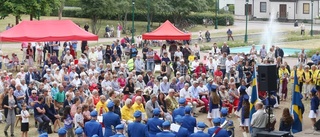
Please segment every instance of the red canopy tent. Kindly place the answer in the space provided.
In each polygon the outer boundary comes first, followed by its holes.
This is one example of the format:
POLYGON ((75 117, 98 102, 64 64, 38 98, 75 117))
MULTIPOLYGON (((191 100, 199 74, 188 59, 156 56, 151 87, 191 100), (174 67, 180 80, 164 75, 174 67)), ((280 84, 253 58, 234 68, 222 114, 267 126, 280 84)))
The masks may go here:
POLYGON ((55 41, 61 41, 82 40, 90 40, 94 41, 98 40, 98 36, 95 35, 86 31, 70 20, 43 20, 39 21, 23 21, 19 24, 10 29, 0 33, 0 41, 11 42, 34 42, 55 41))
POLYGON ((191 34, 189 33, 185 33, 181 31, 177 28, 169 21, 168 20, 165 22, 159 27, 155 30, 149 33, 146 33, 142 35, 142 39, 147 40, 190 40, 191 38, 191 34))

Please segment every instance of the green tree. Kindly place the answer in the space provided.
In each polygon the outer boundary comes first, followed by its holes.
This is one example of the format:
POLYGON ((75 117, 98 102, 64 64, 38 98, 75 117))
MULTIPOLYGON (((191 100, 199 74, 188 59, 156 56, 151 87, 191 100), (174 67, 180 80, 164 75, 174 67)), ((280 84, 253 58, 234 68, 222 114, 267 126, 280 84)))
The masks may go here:
POLYGON ((15 15, 15 21, 17 25, 21 19, 21 15, 27 13, 27 10, 24 4, 24 3, 28 1, 26 0, 1 0, 0 3, 1 7, 0 5, 0 14, 2 19, 10 15, 11 13, 14 17, 15 15))
POLYGON ((128 9, 131 9, 132 5, 131 0, 118 0, 115 4, 114 13, 117 15, 118 19, 119 23, 120 21, 122 28, 123 26, 123 32, 121 33, 126 34, 127 24, 127 17, 128 13, 129 13, 132 11, 128 9))
POLYGON ((168 5, 166 5, 166 1, 164 0, 138 0, 136 5, 136 8, 145 13, 146 13, 145 16, 147 21, 150 20, 151 24, 152 27, 153 25, 153 18, 156 12, 157 13, 164 13, 168 12, 165 10, 168 9, 168 5), (148 17, 148 9, 150 13, 149 18, 148 17), (148 4, 150 4, 149 6, 148 8, 148 4))
POLYGON ((179 26, 181 25, 182 21, 186 15, 188 15, 192 12, 199 12, 204 11, 208 8, 207 1, 208 0, 165 0, 165 3, 162 4, 165 4, 167 7, 167 11, 170 12, 171 16, 172 14, 174 18, 173 19, 174 23, 179 26))
POLYGON ((81 0, 82 15, 83 14, 84 14, 90 17, 91 21, 91 25, 92 33, 97 34, 98 34, 99 31, 101 26, 101 19, 108 14, 106 13, 113 10, 111 9, 113 2, 112 0, 81 0))

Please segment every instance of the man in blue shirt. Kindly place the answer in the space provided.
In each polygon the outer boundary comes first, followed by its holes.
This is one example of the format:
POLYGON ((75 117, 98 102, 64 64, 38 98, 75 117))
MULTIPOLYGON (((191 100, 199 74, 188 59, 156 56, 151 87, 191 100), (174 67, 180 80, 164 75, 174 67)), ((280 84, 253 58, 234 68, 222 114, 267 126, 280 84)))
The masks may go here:
POLYGON ((219 118, 214 118, 213 121, 214 127, 208 129, 208 133, 210 136, 211 137, 211 136, 218 137, 229 137, 228 133, 225 129, 221 129, 220 127, 220 123, 221 119, 219 118))
POLYGON ((135 121, 129 124, 128 127, 128 136, 131 137, 149 137, 148 129, 147 126, 141 123, 142 117, 142 112, 140 111, 135 111, 134 113, 135 121))
MULTIPOLYGON (((181 98, 178 100, 179 106, 179 108, 177 108, 173 111, 172 115, 174 118, 179 115, 182 116, 186 115, 185 114, 185 109, 186 99, 185 98, 181 98)), ((175 122, 175 119, 172 121, 175 122)))
POLYGON ((183 120, 182 116, 178 115, 174 118, 176 123, 176 124, 180 125, 180 127, 178 131, 178 132, 175 133, 177 137, 188 137, 189 135, 188 129, 185 128, 181 126, 183 122, 183 120))
POLYGON ((119 115, 114 113, 114 105, 115 105, 113 101, 109 101, 111 102, 108 102, 107 106, 109 111, 108 112, 103 114, 102 117, 103 115, 103 123, 105 127, 105 132, 104 137, 108 137, 114 135, 113 130, 112 132, 112 127, 110 126, 116 127, 119 123, 120 125, 120 119, 119 115))
POLYGON ((171 125, 169 121, 165 121, 165 123, 164 121, 162 125, 163 131, 161 132, 156 134, 156 137, 176 137, 176 135, 174 133, 170 132, 170 125, 171 125))
POLYGON ((203 132, 206 126, 204 122, 198 122, 197 127, 198 131, 197 132, 190 135, 190 137, 210 137, 209 134, 203 132))
POLYGON ((165 75, 165 77, 163 77, 163 82, 161 82, 160 87, 160 91, 166 95, 168 95, 168 94, 170 87, 170 82, 169 84, 168 79, 165 75))
POLYGON ((85 123, 84 129, 85 131, 85 135, 88 137, 93 137, 95 134, 99 136, 99 137, 103 137, 102 128, 101 124, 98 122, 97 121, 97 115, 98 115, 97 111, 93 110, 95 111, 93 111, 89 114, 91 115, 91 120, 85 123))
POLYGON ((43 133, 45 130, 49 125, 48 125, 50 121, 50 120, 45 114, 45 109, 43 104, 44 100, 44 98, 45 97, 41 96, 38 99, 38 103, 37 101, 35 105, 34 106, 34 117, 35 119, 39 124, 38 130, 39 134, 43 133))
POLYGON ((154 118, 153 116, 153 118, 149 118, 147 122, 147 126, 149 130, 149 137, 156 137, 156 134, 161 132, 161 130, 157 127, 161 127, 161 126, 164 121, 160 119, 159 120, 160 110, 159 108, 155 108, 153 111, 154 118))
POLYGON ((317 65, 319 61, 320 58, 319 53, 320 52, 316 52, 316 54, 314 54, 311 58, 311 59, 315 65, 317 65))
POLYGON ((190 108, 192 107, 187 106, 185 109, 185 116, 183 116, 183 120, 184 122, 182 123, 182 127, 187 128, 189 133, 190 134, 194 133, 194 127, 196 127, 196 118, 192 117, 191 114, 190 115, 192 109, 190 108))

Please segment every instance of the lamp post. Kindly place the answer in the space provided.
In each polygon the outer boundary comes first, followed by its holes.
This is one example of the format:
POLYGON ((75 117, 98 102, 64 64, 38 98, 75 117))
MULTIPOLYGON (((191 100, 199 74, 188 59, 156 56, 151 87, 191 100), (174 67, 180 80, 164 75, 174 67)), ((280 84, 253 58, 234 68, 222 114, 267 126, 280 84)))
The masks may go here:
POLYGON ((248 30, 248 4, 249 0, 246 0, 245 13, 246 11, 245 15, 246 13, 246 24, 245 33, 244 42, 247 43, 248 41, 247 28, 248 30))
POLYGON ((147 0, 147 2, 148 8, 147 6, 148 12, 148 19, 147 32, 150 32, 150 0, 147 0))
POLYGON ((215 10, 216 8, 215 15, 215 29, 218 29, 218 19, 217 18, 219 17, 217 17, 219 9, 219 0, 216 0, 216 6, 215 10))
POLYGON ((135 34, 134 25, 134 13, 135 9, 134 4, 135 6, 135 0, 132 0, 132 40, 131 41, 133 45, 134 41, 134 32, 135 34))
POLYGON ((310 35, 313 36, 313 8, 314 0, 311 0, 311 28, 310 35))

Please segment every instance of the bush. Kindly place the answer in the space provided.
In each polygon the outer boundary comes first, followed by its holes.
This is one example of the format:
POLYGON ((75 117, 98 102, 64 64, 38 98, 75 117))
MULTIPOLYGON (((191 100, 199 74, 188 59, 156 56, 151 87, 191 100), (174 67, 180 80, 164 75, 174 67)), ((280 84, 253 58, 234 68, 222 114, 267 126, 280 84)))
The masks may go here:
MULTIPOLYGON (((214 22, 216 18, 215 15, 215 13, 211 12, 207 12, 205 13, 193 13, 189 15, 187 15, 185 19, 188 20, 190 20, 196 24, 203 24, 203 19, 212 19, 214 22)), ((63 17, 68 17, 85 18, 89 18, 90 16, 82 14, 81 9, 64 9, 63 13, 63 17)), ((233 25, 234 23, 234 19, 233 15, 229 14, 218 14, 217 18, 218 20, 218 25, 222 25, 224 26, 226 25, 226 21, 228 18, 229 22, 229 25, 233 25)), ((163 22, 167 20, 171 20, 169 21, 173 22, 174 17, 171 15, 164 13, 157 13, 153 15, 152 21, 155 22, 163 22)), ((135 15, 135 21, 147 21, 147 19, 146 12, 138 11, 136 11, 134 17, 135 15)), ((116 15, 111 14, 104 17, 102 18, 106 19, 113 20, 118 20, 118 16, 116 15)), ((54 11, 49 15, 54 16, 58 16, 58 11, 54 11)), ((133 20, 132 19, 131 13, 128 13, 127 19, 129 20, 133 20)))
MULTIPOLYGON (((193 13, 189 15, 188 14, 187 19, 189 19, 193 21, 197 24, 203 24, 203 19, 212 19, 214 22, 216 18, 215 13, 193 13)), ((233 15, 229 14, 218 14, 217 17, 218 21, 218 25, 226 26, 226 20, 229 20, 229 25, 233 25, 234 23, 234 19, 233 15)))

